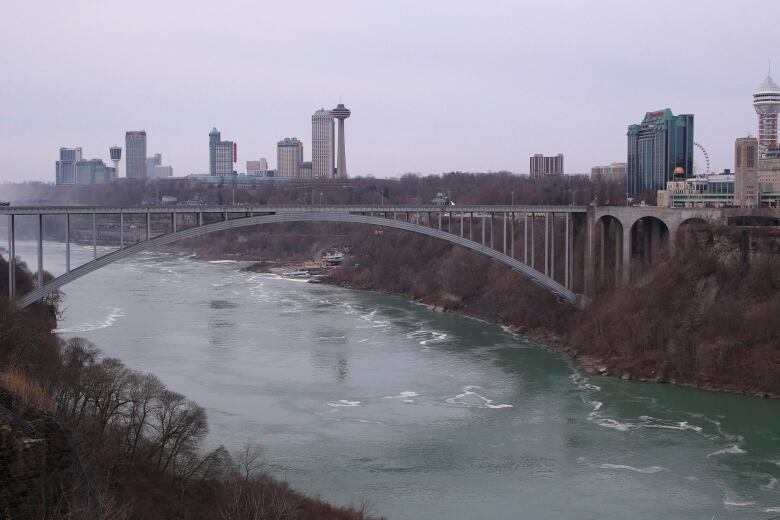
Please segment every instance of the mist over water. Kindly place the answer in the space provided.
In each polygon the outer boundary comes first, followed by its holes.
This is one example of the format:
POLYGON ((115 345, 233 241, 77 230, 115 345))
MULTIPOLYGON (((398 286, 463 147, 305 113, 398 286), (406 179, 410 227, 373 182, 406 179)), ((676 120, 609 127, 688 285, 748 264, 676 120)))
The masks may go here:
MULTIPOLYGON (((270 472, 301 490, 340 504, 368 500, 374 512, 393 519, 554 518, 696 518, 763 519, 780 513, 780 402, 582 375, 556 353, 503 331, 500 327, 449 314, 439 314, 396 297, 323 286, 241 271, 245 263, 200 261, 186 254, 146 253, 91 274, 65 287, 64 316, 58 330, 66 337, 84 336, 132 368, 156 373, 168 386, 208 408, 212 443, 235 447, 249 440, 263 443, 270 472)), ((45 267, 57 274, 64 269, 64 245, 46 243, 45 267)), ((35 244, 20 243, 19 254, 34 265, 35 244)), ((91 258, 92 249, 73 245, 78 264, 91 258)))

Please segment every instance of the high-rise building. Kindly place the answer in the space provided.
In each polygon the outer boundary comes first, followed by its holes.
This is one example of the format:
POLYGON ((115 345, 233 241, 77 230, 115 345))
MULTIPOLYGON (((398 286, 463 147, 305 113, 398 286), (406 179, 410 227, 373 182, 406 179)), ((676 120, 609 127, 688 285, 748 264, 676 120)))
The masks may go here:
POLYGON ((591 180, 595 180, 600 179, 612 181, 622 181, 626 179, 627 163, 619 162, 614 162, 609 165, 592 167, 591 172, 591 180))
POLYGON ((220 132, 215 128, 213 128, 209 134, 209 174, 212 176, 219 176, 232 175, 234 172, 233 165, 237 159, 237 147, 235 143, 231 141, 222 141, 220 132))
POLYGON ((682 114, 675 117, 669 108, 646 113, 642 123, 628 126, 628 152, 627 187, 629 195, 633 196, 646 191, 656 192, 665 188, 667 182, 674 179, 674 170, 679 167, 683 169, 685 178, 690 178, 693 174, 694 118, 693 114, 682 114))
POLYGON ((68 148, 62 147, 59 151, 59 159, 55 164, 55 177, 57 185, 72 185, 76 184, 76 162, 82 161, 82 147, 68 148))
POLYGON ((758 178, 759 162, 759 140, 753 137, 736 138, 735 147, 735 176, 734 203, 736 206, 749 207, 756 207, 759 205, 760 195, 758 178))
POLYGON ((221 140, 221 136, 219 131, 214 127, 213 127, 209 134, 209 174, 212 176, 216 176, 216 149, 218 144, 221 140))
POLYGON ((350 117, 351 111, 346 108, 344 104, 339 103, 335 109, 331 110, 332 115, 338 120, 338 158, 337 177, 341 179, 346 179, 347 177, 344 128, 344 122, 346 118, 350 117))
POLYGON ((131 178, 137 178, 142 179, 147 177, 146 166, 146 131, 128 131, 126 134, 125 148, 126 152, 126 177, 131 178))
POLYGON ((530 178, 535 179, 550 175, 560 175, 564 174, 564 155, 560 153, 555 156, 545 156, 542 154, 536 154, 530 157, 530 178))
POLYGON ((161 154, 157 153, 152 157, 146 157, 146 169, 148 177, 153 177, 153 173, 154 167, 162 164, 161 154))
POLYGON ((299 178, 301 175, 301 165, 303 161, 303 144, 296 137, 288 138, 281 139, 277 144, 277 167, 276 176, 281 177, 292 177, 299 178))
POLYGON ((778 119, 780 112, 780 88, 769 75, 759 87, 757 92, 753 94, 753 104, 758 116, 758 126, 759 134, 758 138, 759 148, 759 154, 761 158, 778 155, 778 119))
POLYGON ((268 164, 266 158, 262 158, 255 161, 247 161, 246 164, 247 176, 254 176, 263 177, 267 176, 268 168, 268 164))
POLYGON ((320 109, 312 115, 312 177, 319 179, 329 179, 334 176, 335 166, 335 131, 334 118, 329 110, 320 109))

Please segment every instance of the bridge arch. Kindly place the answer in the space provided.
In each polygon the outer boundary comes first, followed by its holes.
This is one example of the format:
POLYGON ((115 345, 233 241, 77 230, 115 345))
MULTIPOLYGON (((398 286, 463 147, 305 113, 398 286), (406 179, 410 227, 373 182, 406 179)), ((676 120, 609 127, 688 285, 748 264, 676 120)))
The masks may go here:
POLYGON ((644 216, 633 223, 630 230, 630 250, 633 272, 639 275, 667 258, 670 251, 672 237, 669 225, 661 218, 654 216, 644 216))
POLYGON ((546 275, 507 255, 474 241, 440 230, 409 222, 393 220, 387 218, 344 212, 309 212, 296 213, 290 212, 276 213, 225 220, 214 223, 197 226, 169 233, 122 248, 86 263, 48 282, 16 300, 18 307, 23 308, 71 282, 105 266, 143 251, 152 250, 177 241, 219 231, 263 224, 298 222, 334 222, 372 225, 408 231, 441 239, 472 250, 508 266, 540 287, 552 293, 561 300, 577 305, 582 305, 581 297, 546 275))

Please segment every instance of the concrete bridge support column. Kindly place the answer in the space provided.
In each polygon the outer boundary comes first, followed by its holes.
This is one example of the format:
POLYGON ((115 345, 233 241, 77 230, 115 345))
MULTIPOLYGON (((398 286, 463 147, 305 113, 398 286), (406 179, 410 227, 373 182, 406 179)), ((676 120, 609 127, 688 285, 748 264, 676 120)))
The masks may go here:
POLYGON ((15 299, 15 265, 16 267, 15 258, 15 236, 14 215, 12 214, 8 216, 8 248, 9 256, 8 263, 9 271, 8 276, 9 298, 11 301, 15 299))
POLYGON ((510 226, 511 242, 511 257, 515 259, 515 235, 514 228, 515 214, 513 211, 511 214, 510 226))
POLYGON ((495 249, 494 244, 494 213, 491 212, 490 217, 490 247, 491 249, 495 249))
POLYGON ((600 290, 606 285, 605 279, 606 277, 606 248, 608 240, 609 227, 605 219, 600 219, 596 225, 600 243, 599 254, 599 277, 597 285, 600 290))
POLYGON ((502 243, 503 249, 503 254, 507 254, 507 213, 503 213, 503 245, 502 243))
POLYGON ((531 213, 531 218, 530 241, 531 247, 530 262, 530 266, 534 268, 535 262, 535 238, 534 234, 535 226, 535 213, 531 213))
POLYGON ((570 258, 569 260, 570 252, 570 213, 566 212, 565 217, 564 247, 564 287, 570 290, 570 258))
POLYGON ((524 224, 524 264, 529 265, 528 242, 529 221, 528 217, 528 213, 524 213, 524 219, 525 223, 524 224))
POLYGON ((549 277, 549 216, 549 212, 545 212, 545 222, 544 251, 544 274, 549 277))
POLYGON ((37 287, 43 287, 43 258, 42 223, 43 215, 39 213, 38 217, 37 252, 38 267, 37 278, 37 287))
POLYGON ((124 247, 124 214, 120 212, 120 250, 125 248, 124 247))
POLYGON ((66 254, 66 273, 70 273, 70 232, 69 234, 70 228, 70 214, 66 214, 65 232, 66 254))
POLYGON ((486 242, 485 239, 485 228, 486 230, 485 223, 485 214, 483 211, 481 221, 482 226, 481 239, 482 245, 484 246, 486 242))
POLYGON ((668 226, 668 235, 667 239, 668 255, 669 260, 674 256, 677 246, 676 242, 678 238, 679 224, 673 224, 668 226))
POLYGON ((93 259, 97 259, 96 235, 96 215, 94 212, 92 215, 92 228, 93 234, 92 232, 93 246, 93 259))
POLYGON ((460 214, 460 236, 463 237, 464 237, 464 214, 462 211, 460 214))
POLYGON ((623 238, 616 220, 613 224, 614 232, 613 231, 614 239, 614 265, 615 275, 614 283, 616 288, 620 287, 621 283, 621 270, 623 238))
POLYGON ((550 252, 551 256, 550 261, 550 278, 555 279, 555 213, 550 213, 551 221, 550 247, 550 252))
POLYGON ((622 286, 627 286, 630 284, 631 276, 632 238, 631 223, 623 223, 622 246, 622 286))
POLYGON ((585 246, 583 263, 585 272, 584 281, 584 287, 583 291, 585 295, 592 298, 595 294, 595 274, 594 270, 595 244, 596 233, 595 226, 595 217, 593 208, 589 208, 588 212, 585 218, 585 246))

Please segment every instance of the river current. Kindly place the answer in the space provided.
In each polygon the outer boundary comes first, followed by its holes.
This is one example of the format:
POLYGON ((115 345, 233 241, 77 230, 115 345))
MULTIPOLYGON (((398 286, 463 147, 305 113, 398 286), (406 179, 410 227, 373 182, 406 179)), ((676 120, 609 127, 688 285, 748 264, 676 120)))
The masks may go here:
MULTIPOLYGON (((187 254, 146 253, 97 271, 65 287, 64 314, 58 330, 64 337, 83 336, 133 369, 156 373, 168 386, 207 407, 211 429, 209 443, 234 448, 248 441, 262 443, 268 470, 297 489, 338 504, 369 502, 373 513, 393 519, 509 519, 521 518, 766 519, 780 514, 780 402, 585 375, 557 353, 490 324, 450 314, 437 313, 397 297, 343 289, 242 271, 246 263, 201 261, 187 254)), ((46 242, 45 267, 56 275, 64 270, 64 245, 46 242)), ((73 245, 74 267, 92 257, 92 249, 73 245)), ((35 244, 20 243, 19 255, 35 266, 35 244)))

